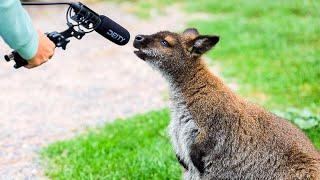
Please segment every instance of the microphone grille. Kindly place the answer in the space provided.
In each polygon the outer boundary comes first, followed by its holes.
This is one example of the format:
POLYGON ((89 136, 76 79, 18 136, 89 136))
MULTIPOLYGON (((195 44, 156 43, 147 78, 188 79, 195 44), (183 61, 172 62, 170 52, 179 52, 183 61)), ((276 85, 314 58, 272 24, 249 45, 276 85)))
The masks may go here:
POLYGON ((124 45, 128 43, 130 39, 130 33, 124 28, 120 25, 115 22, 109 18, 103 15, 100 15, 101 22, 95 30, 97 32, 101 35, 113 42, 119 45, 124 45))

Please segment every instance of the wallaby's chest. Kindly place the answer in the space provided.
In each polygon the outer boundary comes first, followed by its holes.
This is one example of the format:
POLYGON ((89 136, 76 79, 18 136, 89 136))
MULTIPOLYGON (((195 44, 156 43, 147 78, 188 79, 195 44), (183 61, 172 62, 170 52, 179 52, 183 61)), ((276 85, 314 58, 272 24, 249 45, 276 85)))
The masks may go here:
POLYGON ((187 166, 189 170, 190 171, 194 171, 195 169, 192 162, 191 163, 190 154, 190 148, 191 144, 193 144, 198 133, 198 128, 193 118, 187 108, 184 101, 179 95, 180 94, 175 94, 172 96, 171 111, 172 111, 171 116, 171 121, 169 127, 169 135, 170 135, 173 146, 176 153, 180 158, 187 166))

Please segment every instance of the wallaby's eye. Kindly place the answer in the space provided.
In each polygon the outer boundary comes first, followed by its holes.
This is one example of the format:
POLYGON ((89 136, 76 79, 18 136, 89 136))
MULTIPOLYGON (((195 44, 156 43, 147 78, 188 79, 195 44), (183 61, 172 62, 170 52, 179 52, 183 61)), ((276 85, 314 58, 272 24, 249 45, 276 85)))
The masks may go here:
POLYGON ((167 47, 169 47, 169 43, 165 40, 161 40, 160 42, 162 46, 167 47))

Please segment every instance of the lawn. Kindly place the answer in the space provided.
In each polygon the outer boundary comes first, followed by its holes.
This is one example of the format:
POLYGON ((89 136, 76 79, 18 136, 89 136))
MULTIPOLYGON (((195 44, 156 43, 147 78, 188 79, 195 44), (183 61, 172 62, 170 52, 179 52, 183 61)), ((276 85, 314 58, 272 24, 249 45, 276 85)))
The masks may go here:
POLYGON ((86 134, 77 137, 68 141, 57 142, 44 149, 41 153, 43 160, 46 164, 46 175, 53 179, 104 179, 174 179, 181 179, 181 171, 170 144, 166 129, 169 119, 169 114, 167 110, 161 110, 156 112, 151 112, 144 115, 138 115, 125 120, 119 119, 112 124, 108 124, 102 128, 89 130, 86 134))
MULTIPOLYGON (((290 120, 304 130, 316 146, 320 149, 320 60, 320 1, 310 0, 286 0, 272 1, 264 0, 258 1, 244 0, 230 1, 206 0, 190 1, 170 1, 166 0, 154 1, 134 0, 136 13, 143 18, 147 18, 151 8, 157 7, 161 10, 174 3, 179 3, 181 8, 189 13, 207 13, 210 18, 206 20, 191 21, 189 25, 199 29, 201 33, 220 35, 221 41, 213 51, 208 54, 213 63, 220 66, 226 81, 236 81, 239 85, 239 93, 253 101, 263 105, 272 111, 290 120)), ((169 120, 168 110, 162 110, 143 115, 139 115, 125 120, 118 120, 101 128, 92 130, 71 140, 55 143, 44 149, 41 154, 46 164, 46 172, 49 177, 57 179, 179 179, 181 173, 174 156, 165 129, 169 120)))
POLYGON ((317 3, 318 8, 310 1, 286 1, 282 0, 278 1, 255 1, 241 0, 237 1, 237 6, 227 1, 221 4, 220 1, 205 1, 201 0, 189 7, 193 11, 204 11, 212 14, 213 18, 206 21, 191 22, 190 25, 198 28, 202 33, 213 34, 217 34, 221 36, 220 44, 209 55, 214 60, 221 64, 224 75, 228 78, 235 78, 241 85, 241 93, 245 96, 253 97, 251 99, 269 108, 286 110, 288 107, 303 108, 308 108, 315 112, 319 113, 320 95, 320 12, 320 3, 317 3))

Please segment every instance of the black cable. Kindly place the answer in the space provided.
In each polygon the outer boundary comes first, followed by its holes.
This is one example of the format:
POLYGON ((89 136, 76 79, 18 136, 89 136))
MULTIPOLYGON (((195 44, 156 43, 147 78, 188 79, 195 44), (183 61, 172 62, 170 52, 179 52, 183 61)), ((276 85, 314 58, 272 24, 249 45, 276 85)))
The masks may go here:
POLYGON ((69 2, 23 2, 20 4, 25 5, 71 5, 71 3, 69 2))
POLYGON ((88 31, 85 31, 81 29, 81 25, 87 20, 91 17, 90 16, 89 14, 87 15, 86 13, 86 17, 83 17, 84 19, 78 22, 75 22, 78 24, 74 24, 70 22, 72 11, 73 10, 71 6, 73 4, 70 2, 21 2, 22 5, 69 5, 68 10, 67 8, 66 19, 68 24, 71 25, 72 25, 73 29, 75 27, 77 27, 79 31, 80 30, 84 32, 85 34, 88 33, 92 32, 99 24, 99 23, 94 26, 94 27, 87 29, 86 30, 88 31))

